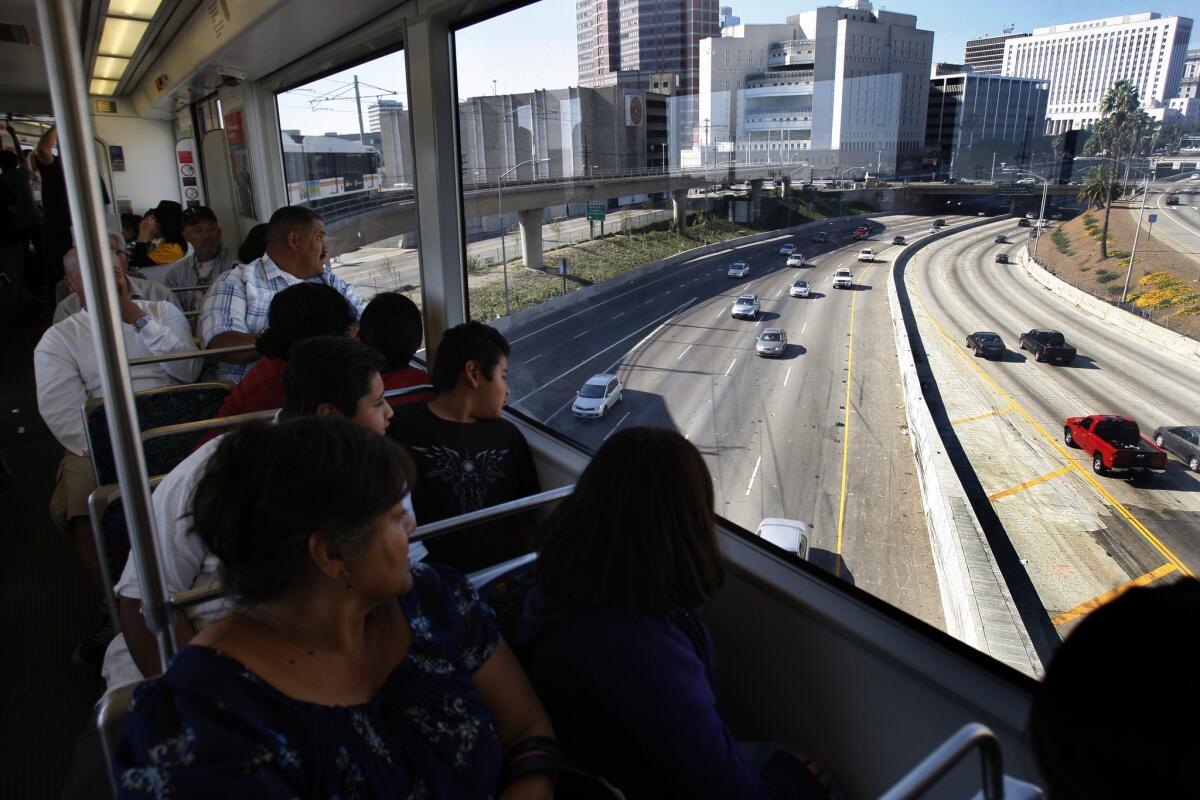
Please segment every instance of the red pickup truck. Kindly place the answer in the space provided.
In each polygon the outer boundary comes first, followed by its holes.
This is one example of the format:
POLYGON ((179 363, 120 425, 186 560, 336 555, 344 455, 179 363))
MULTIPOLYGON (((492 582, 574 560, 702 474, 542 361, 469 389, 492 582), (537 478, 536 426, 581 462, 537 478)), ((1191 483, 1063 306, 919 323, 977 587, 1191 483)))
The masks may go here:
POLYGON ((1064 425, 1064 441, 1068 446, 1080 448, 1092 457, 1093 471, 1100 476, 1115 471, 1125 472, 1136 475, 1148 471, 1162 471, 1166 469, 1167 453, 1141 435, 1136 421, 1128 417, 1105 415, 1067 418, 1064 425))

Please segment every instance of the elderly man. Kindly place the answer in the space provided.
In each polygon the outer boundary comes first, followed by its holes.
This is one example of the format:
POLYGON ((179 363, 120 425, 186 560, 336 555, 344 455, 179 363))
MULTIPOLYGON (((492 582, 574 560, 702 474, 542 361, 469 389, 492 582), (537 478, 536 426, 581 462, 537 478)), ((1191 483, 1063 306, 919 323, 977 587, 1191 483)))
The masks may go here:
MULTIPOLYGON (((206 348, 253 346, 258 336, 266 327, 268 310, 272 299, 281 290, 304 281, 325 283, 344 295, 360 316, 364 308, 364 302, 343 279, 323 270, 326 256, 324 224, 320 217, 309 209, 298 206, 287 206, 276 210, 269 223, 265 255, 249 264, 229 270, 212 285, 203 302, 199 325, 200 338, 206 348)), ((218 364, 216 374, 219 379, 240 381, 258 357, 256 351, 228 356, 218 364)))
MULTIPOLYGON (((96 484, 89 458, 82 411, 85 401, 101 395, 100 375, 77 252, 71 249, 64 258, 65 281, 83 299, 83 309, 48 328, 33 351, 39 413, 57 440, 65 449, 50 507, 52 521, 70 535, 75 552, 98 592, 102 590, 98 556, 91 537, 87 501, 96 484)), ((125 348, 130 359, 192 351, 190 328, 181 310, 172 303, 132 299, 129 281, 123 270, 126 255, 119 237, 110 236, 125 348)), ((198 358, 130 367, 134 391, 191 382, 198 376, 202 363, 198 358)), ((77 660, 98 664, 108 640, 98 630, 76 652, 77 660)))
MULTIPOLYGON (((170 266, 163 277, 163 285, 176 290, 186 287, 208 287, 236 264, 236 255, 221 243, 222 232, 215 214, 209 207, 195 206, 184 210, 182 214, 182 234, 192 251, 170 266)), ((185 311, 198 310, 206 291, 202 290, 176 291, 177 299, 185 311)))
MULTIPOLYGON (((137 301, 164 302, 180 307, 180 303, 175 292, 158 282, 144 278, 125 274, 128 263, 127 252, 125 257, 114 262, 114 266, 124 277, 128 285, 131 299, 137 301)), ((51 323, 56 324, 83 309, 82 285, 77 280, 74 284, 65 276, 63 282, 68 293, 55 307, 51 323)))

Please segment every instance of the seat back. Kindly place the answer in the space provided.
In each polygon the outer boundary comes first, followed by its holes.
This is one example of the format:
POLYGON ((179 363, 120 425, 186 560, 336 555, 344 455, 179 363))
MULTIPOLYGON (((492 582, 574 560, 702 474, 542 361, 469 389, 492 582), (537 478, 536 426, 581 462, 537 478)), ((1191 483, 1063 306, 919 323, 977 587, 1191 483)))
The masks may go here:
POLYGON ((423 384, 414 386, 388 390, 384 392, 384 397, 392 407, 406 403, 428 401, 435 398, 436 394, 431 384, 423 384))
MULTIPOLYGON (((89 495, 88 506, 94 544, 97 550, 100 572, 111 621, 115 631, 119 632, 119 612, 113 586, 122 574, 130 549, 130 541, 122 503, 120 487, 115 482, 98 487, 89 495)), ((161 475, 150 478, 150 486, 152 490, 162 479, 161 475)))
POLYGON ((533 585, 533 575, 536 553, 529 553, 472 574, 468 578, 482 599, 495 613, 500 632, 511 645, 515 640, 515 634, 520 622, 526 596, 533 585))
MULTIPOLYGON (((134 396, 140 431, 213 418, 233 388, 233 384, 220 381, 159 388, 137 392, 134 396)), ((84 407, 85 430, 97 485, 116 483, 117 476, 106 411, 102 399, 88 400, 84 407)), ((143 444, 149 475, 167 473, 199 444, 204 434, 191 431, 184 431, 169 437, 158 437, 143 444)))
POLYGON ((117 783, 112 764, 113 757, 126 720, 132 708, 132 696, 141 681, 114 689, 103 696, 96 706, 96 724, 105 761, 105 767, 113 797, 117 797, 117 783))

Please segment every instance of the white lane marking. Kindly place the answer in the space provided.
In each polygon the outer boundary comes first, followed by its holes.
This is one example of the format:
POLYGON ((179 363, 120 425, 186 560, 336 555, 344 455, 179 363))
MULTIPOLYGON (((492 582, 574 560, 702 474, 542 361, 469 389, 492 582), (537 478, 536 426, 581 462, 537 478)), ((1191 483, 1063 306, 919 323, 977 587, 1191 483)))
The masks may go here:
POLYGON ((525 360, 523 364, 527 365, 531 363, 541 357, 544 353, 540 353, 530 358, 525 360))
POLYGON ((757 458, 756 463, 745 494, 748 496, 750 493, 755 479, 761 463, 761 455, 757 458))
POLYGON ((725 310, 726 309, 722 308, 718 310, 718 313, 716 318, 719 319, 725 312, 725 310))
POLYGON ((654 297, 652 297, 642 303, 643 305, 645 304, 649 304, 657 301, 658 298, 654 297))
POLYGON ((789 379, 792 367, 789 366, 785 375, 785 378, 783 382, 783 386, 786 387, 789 379))
MULTIPOLYGON (((595 357, 615 347, 649 327, 661 322, 660 329, 665 320, 669 318, 697 299, 692 298, 678 306, 595 353, 585 358, 581 361, 513 402, 515 404, 521 403, 544 389, 551 384, 565 377, 577 369, 585 365, 595 357)), ((566 407, 572 401, 568 400, 559 410, 566 407)), ((647 339, 644 338, 634 349, 647 339)), ((657 331, 656 329, 650 335, 657 331)))
POLYGON ((614 319, 619 318, 625 316, 626 312, 619 312, 611 317, 611 319, 614 319))
POLYGON ((724 374, 725 376, 729 375, 737 359, 736 360, 736 356, 731 362, 724 374))
POLYGON ((681 360, 691 348, 692 346, 690 343, 680 354, 677 358, 677 361, 681 360))
POLYGON ((807 319, 803 324, 800 333, 802 334, 804 333, 807 326, 807 319))
POLYGON ((631 412, 627 412, 613 427, 603 438, 603 440, 607 440, 620 426, 623 422, 627 419, 631 412))
POLYGON ((578 339, 588 334, 589 332, 585 330, 581 333, 571 338, 575 339, 578 339))
POLYGON ((783 292, 785 287, 781 287, 777 293, 776 293, 775 297, 779 297, 783 292))

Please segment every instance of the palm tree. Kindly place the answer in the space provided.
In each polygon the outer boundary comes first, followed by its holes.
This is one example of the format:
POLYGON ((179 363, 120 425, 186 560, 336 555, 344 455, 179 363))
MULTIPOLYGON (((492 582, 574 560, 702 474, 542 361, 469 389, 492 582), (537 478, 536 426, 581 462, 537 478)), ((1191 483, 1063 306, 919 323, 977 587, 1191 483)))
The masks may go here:
POLYGON ((1110 175, 1109 166, 1094 167, 1089 174, 1088 180, 1080 190, 1077 196, 1078 200, 1085 203, 1091 208, 1101 208, 1105 209, 1104 221, 1100 243, 1102 260, 1108 258, 1107 247, 1109 224, 1109 208, 1117 186, 1110 175))

